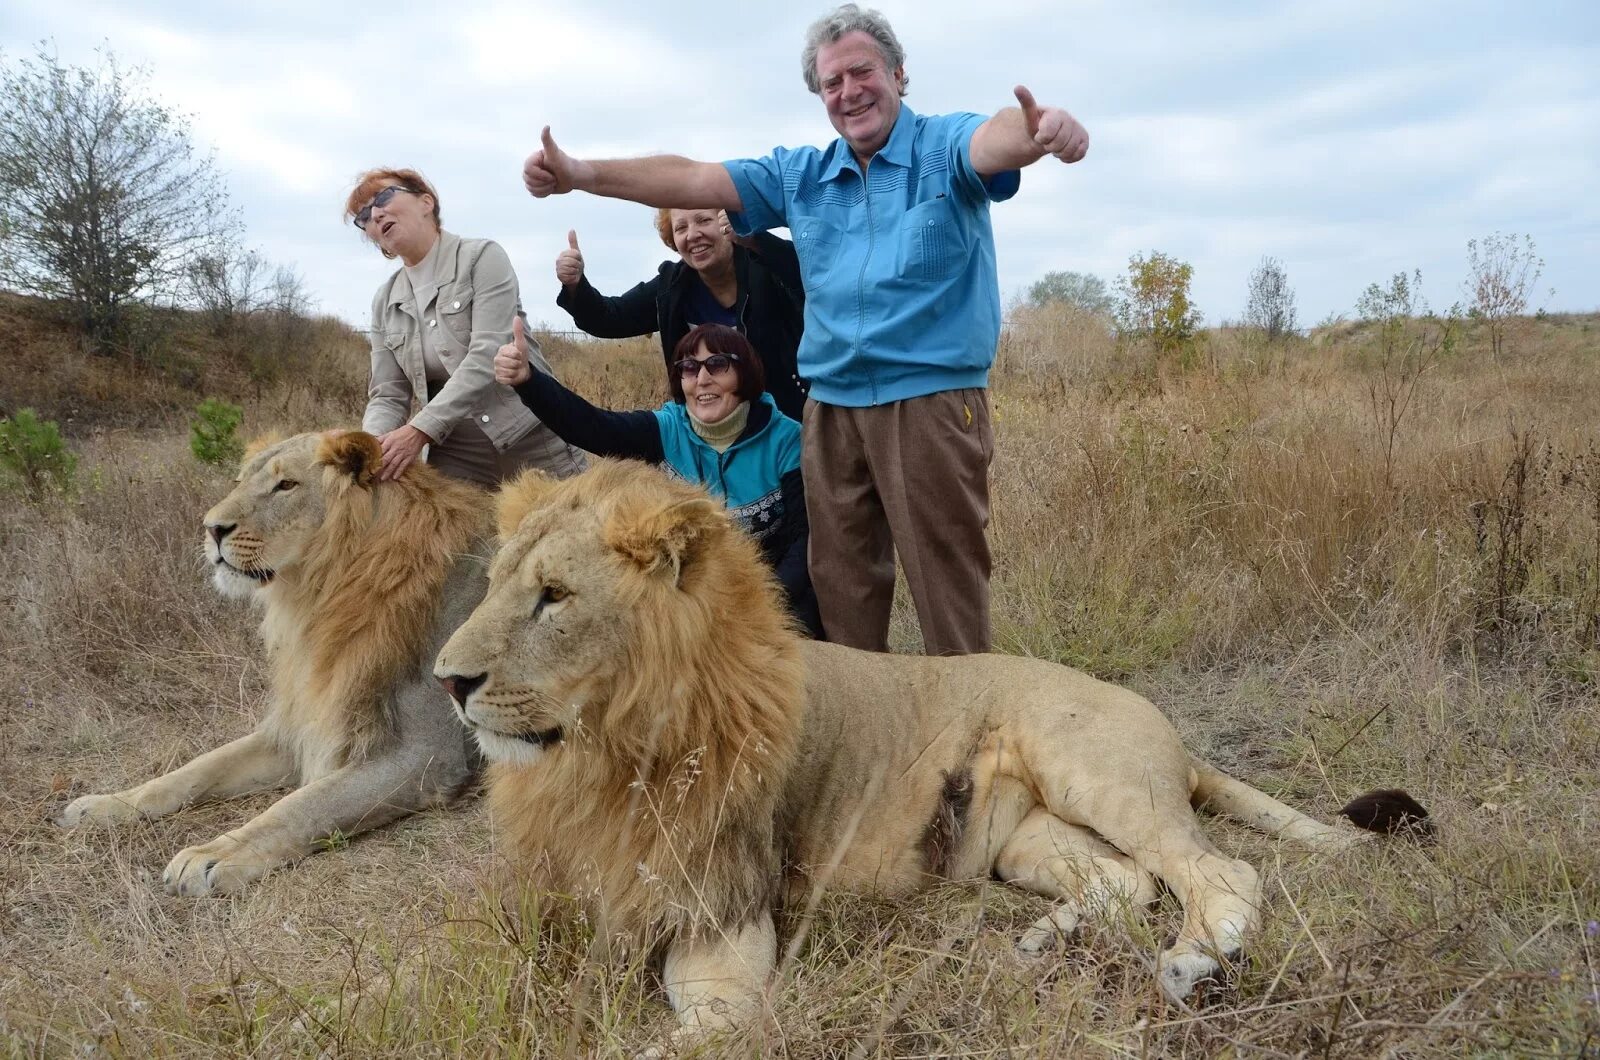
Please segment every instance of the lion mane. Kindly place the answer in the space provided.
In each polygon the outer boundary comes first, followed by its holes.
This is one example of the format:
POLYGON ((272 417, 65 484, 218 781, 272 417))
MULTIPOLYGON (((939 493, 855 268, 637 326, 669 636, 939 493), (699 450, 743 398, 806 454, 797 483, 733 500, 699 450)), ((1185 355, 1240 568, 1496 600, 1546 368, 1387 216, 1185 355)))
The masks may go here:
MULTIPOLYGON (((1056 902, 1017 942, 1035 955, 1113 902, 1141 908, 1156 900, 1158 879, 1179 898, 1185 918, 1175 944, 1155 959, 1158 984, 1179 999, 1238 952, 1259 921, 1262 892, 1255 868, 1223 854, 1204 836, 1194 811, 1202 806, 1321 851, 1349 850, 1363 833, 1323 824, 1191 756, 1159 709, 1139 695, 1051 662, 998 655, 932 658, 870 653, 802 639, 785 616, 777 588, 752 543, 705 492, 640 464, 597 461, 585 475, 560 482, 529 473, 504 489, 499 504, 500 547, 485 597, 442 650, 433 668, 489 760, 492 816, 505 848, 538 885, 574 893, 608 931, 660 946, 662 982, 687 1035, 749 1018, 777 961, 773 911, 825 887, 895 896, 944 880, 994 876, 1056 902)), ((1386 790, 1351 804, 1365 824, 1414 825, 1426 813, 1402 792, 1386 790)))
POLYGON ((675 492, 663 476, 641 476, 633 463, 604 462, 564 491, 561 503, 524 521, 523 515, 557 484, 541 476, 527 475, 504 489, 499 506, 504 545, 494 569, 511 570, 540 538, 542 528, 567 516, 602 521, 611 554, 623 560, 617 607, 634 617, 614 671, 587 698, 605 704, 604 714, 569 741, 584 753, 553 755, 537 769, 490 765, 490 807, 509 845, 557 882, 598 898, 604 929, 635 938, 656 938, 746 921, 773 902, 779 875, 773 808, 786 766, 796 752, 803 698, 800 650, 774 583, 749 538, 730 527, 721 506, 703 495, 675 492), (710 547, 727 550, 727 564, 701 562, 710 547), (727 527, 714 543, 701 529, 727 527))
POLYGON ((260 442, 247 451, 236 485, 204 518, 204 557, 218 592, 249 600, 262 609, 261 633, 270 661, 271 687, 268 705, 256 730, 167 774, 116 794, 84 796, 67 806, 61 822, 68 826, 164 816, 195 802, 290 786, 298 789, 237 829, 176 854, 162 877, 169 891, 192 895, 240 889, 275 868, 310 853, 331 834, 351 835, 425 807, 446 802, 470 782, 477 762, 425 666, 484 590, 491 529, 487 494, 419 464, 392 482, 377 481, 383 455, 376 439, 362 432, 328 432, 260 442))
POLYGON ((271 659, 276 711, 266 719, 279 739, 310 757, 359 762, 393 737, 398 723, 389 689, 414 673, 426 658, 425 642, 444 584, 456 563, 490 528, 489 499, 482 491, 421 464, 379 490, 374 479, 382 458, 375 439, 359 431, 320 436, 311 461, 322 473, 310 476, 326 496, 326 513, 290 573, 276 577, 263 593, 262 635, 271 659))

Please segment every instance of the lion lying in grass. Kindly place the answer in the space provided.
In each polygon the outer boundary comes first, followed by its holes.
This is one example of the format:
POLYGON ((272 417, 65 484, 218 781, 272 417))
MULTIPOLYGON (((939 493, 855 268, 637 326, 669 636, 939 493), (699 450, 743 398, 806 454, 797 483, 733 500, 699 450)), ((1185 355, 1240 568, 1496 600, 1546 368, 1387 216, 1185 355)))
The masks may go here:
POLYGON ((293 785, 294 790, 242 827, 176 854, 161 877, 168 891, 188 895, 237 891, 273 869, 310 853, 333 834, 351 835, 449 800, 472 779, 476 756, 427 672, 427 661, 483 595, 490 542, 487 494, 419 465, 394 483, 375 484, 382 453, 371 435, 352 433, 295 436, 246 457, 236 488, 206 515, 204 547, 214 586, 225 595, 252 599, 264 609, 261 630, 273 667, 271 702, 258 729, 163 776, 115 794, 81 796, 65 808, 62 825, 106 824, 170 814, 191 804, 293 785))
MULTIPOLYGON (((706 494, 637 465, 600 462, 586 474, 562 483, 530 473, 504 489, 498 510, 502 541, 484 601, 445 646, 434 668, 491 763, 490 806, 507 845, 543 882, 579 894, 599 919, 600 929, 664 944, 663 984, 688 1033, 741 1020, 753 1012, 776 959, 773 907, 824 886, 896 896, 941 879, 994 875, 1059 903, 1021 938, 1020 948, 1036 953, 1109 902, 1150 903, 1159 880, 1180 898, 1186 915, 1176 943, 1156 961, 1161 989, 1180 999, 1236 952, 1258 921, 1262 894, 1255 869, 1221 854, 1202 834, 1192 807, 1206 804, 1269 834, 1333 852, 1353 846, 1360 833, 1321 824, 1187 754, 1169 722, 1145 698, 1059 665, 1000 655, 936 658, 875 654, 799 639, 754 548, 706 494)), ((1398 792, 1399 807, 1424 812, 1398 792)))

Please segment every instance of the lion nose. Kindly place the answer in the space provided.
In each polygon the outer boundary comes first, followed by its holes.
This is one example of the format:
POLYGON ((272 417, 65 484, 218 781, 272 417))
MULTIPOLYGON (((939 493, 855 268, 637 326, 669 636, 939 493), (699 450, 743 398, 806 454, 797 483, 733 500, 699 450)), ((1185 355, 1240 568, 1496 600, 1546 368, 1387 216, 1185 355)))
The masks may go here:
POLYGON ((440 677, 440 682, 452 699, 464 706, 467 699, 473 691, 483 685, 487 677, 487 673, 470 676, 462 676, 452 675, 440 677))
POLYGON ((238 524, 208 524, 207 528, 214 542, 218 545, 222 544, 223 539, 235 529, 238 524))

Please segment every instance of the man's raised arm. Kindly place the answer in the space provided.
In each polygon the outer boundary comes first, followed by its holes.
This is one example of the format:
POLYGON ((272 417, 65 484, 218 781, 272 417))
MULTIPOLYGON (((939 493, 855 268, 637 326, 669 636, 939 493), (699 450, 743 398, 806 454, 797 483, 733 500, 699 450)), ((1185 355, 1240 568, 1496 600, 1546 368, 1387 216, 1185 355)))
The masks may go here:
POLYGON ((529 193, 538 198, 579 190, 606 197, 626 199, 654 207, 693 209, 703 208, 741 211, 741 198, 731 177, 721 164, 694 161, 681 156, 667 155, 615 160, 581 160, 570 157, 556 145, 547 126, 542 130, 541 147, 527 158, 523 171, 524 183, 529 193))
POLYGON ((1047 155, 1052 155, 1065 163, 1075 163, 1085 157, 1089 142, 1087 131, 1071 114, 1059 107, 1039 107, 1028 88, 1019 85, 1014 89, 1019 107, 1006 107, 984 122, 973 134, 970 149, 970 159, 975 170, 986 179, 1004 171, 1022 168, 1047 155))

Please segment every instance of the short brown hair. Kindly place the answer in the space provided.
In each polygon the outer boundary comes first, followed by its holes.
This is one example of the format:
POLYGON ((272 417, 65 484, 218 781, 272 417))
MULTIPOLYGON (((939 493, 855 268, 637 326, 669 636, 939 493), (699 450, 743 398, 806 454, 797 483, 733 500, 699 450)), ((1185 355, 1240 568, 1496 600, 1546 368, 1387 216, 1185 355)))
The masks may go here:
MULTIPOLYGON (((441 230, 440 198, 437 192, 420 172, 407 168, 374 168, 359 175, 345 205, 344 220, 348 224, 365 205, 379 192, 388 186, 398 186, 416 195, 426 194, 433 199, 432 219, 436 228, 441 230)), ((385 257, 393 257, 388 252, 384 251, 385 257)))
POLYGON ((676 344, 668 369, 668 385, 673 399, 680 404, 686 403, 682 377, 676 366, 681 360, 692 357, 699 346, 704 345, 709 353, 727 355, 734 358, 733 369, 740 381, 734 392, 741 399, 754 402, 765 390, 765 367, 745 336, 733 328, 722 324, 706 323, 694 327, 676 344))
POLYGON ((677 248, 673 238, 672 210, 668 208, 658 208, 655 214, 654 223, 660 238, 667 247, 675 252, 677 248))

